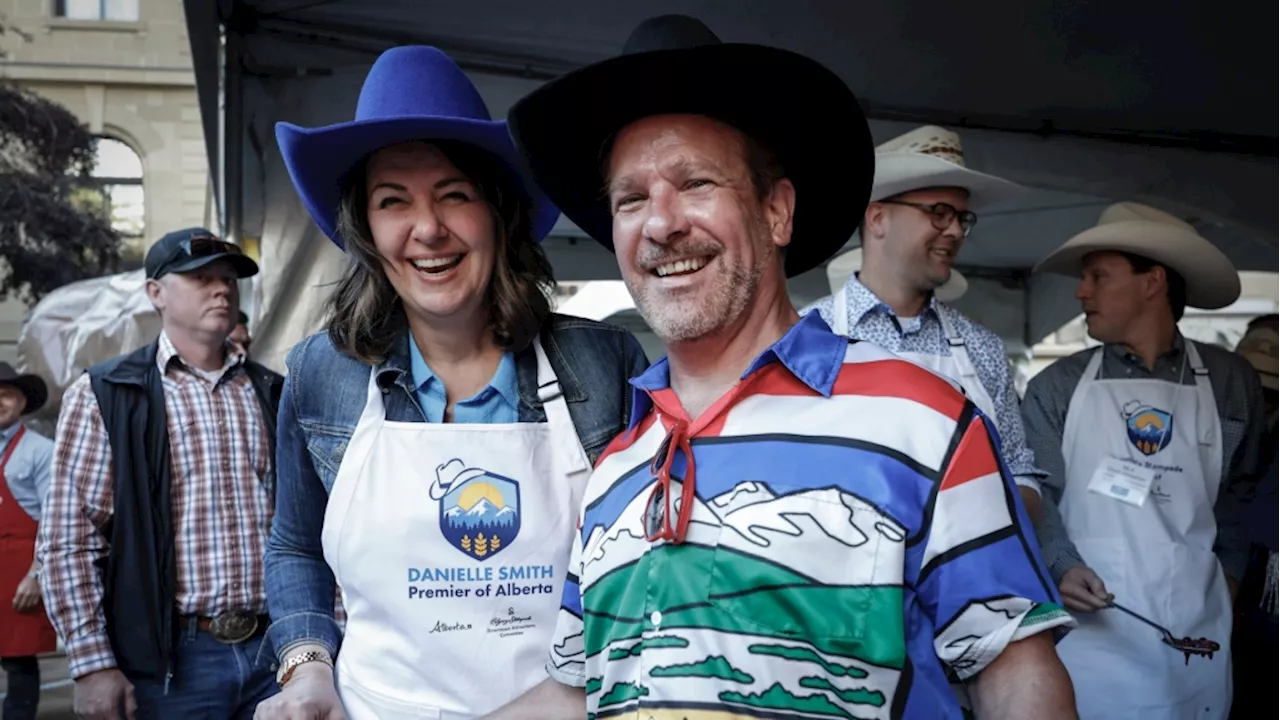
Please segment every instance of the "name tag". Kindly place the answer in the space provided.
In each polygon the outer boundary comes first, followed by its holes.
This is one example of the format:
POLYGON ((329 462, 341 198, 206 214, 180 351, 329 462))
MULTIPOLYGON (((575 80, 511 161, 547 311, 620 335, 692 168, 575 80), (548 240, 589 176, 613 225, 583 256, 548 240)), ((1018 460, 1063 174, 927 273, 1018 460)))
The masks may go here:
POLYGON ((1155 472, 1134 463, 1108 456, 1096 470, 1089 484, 1088 491, 1126 503, 1139 508, 1143 506, 1150 492, 1151 487, 1155 479, 1155 472))

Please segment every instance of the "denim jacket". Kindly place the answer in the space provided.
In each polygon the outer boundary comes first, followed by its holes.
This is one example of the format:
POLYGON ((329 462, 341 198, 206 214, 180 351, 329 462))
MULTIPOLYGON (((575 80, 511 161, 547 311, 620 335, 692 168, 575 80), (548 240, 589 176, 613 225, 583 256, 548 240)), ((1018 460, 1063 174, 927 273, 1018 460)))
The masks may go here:
MULTIPOLYGON (((266 592, 272 621, 267 638, 281 661, 292 647, 305 643, 321 644, 335 656, 342 635, 334 618, 335 579, 322 554, 321 535, 326 505, 347 445, 365 405, 370 366, 339 351, 324 332, 305 339, 292 349, 286 361, 288 370, 278 415, 276 512, 265 555, 266 592)), ((559 381, 580 440, 592 463, 629 421, 631 392, 627 380, 641 374, 649 364, 637 340, 623 329, 584 319, 553 314, 544 327, 541 340, 559 381)), ((375 371, 383 393, 388 421, 427 422, 414 394, 407 339, 375 371)), ((535 351, 531 346, 516 355, 520 423, 547 421, 537 390, 535 351)))

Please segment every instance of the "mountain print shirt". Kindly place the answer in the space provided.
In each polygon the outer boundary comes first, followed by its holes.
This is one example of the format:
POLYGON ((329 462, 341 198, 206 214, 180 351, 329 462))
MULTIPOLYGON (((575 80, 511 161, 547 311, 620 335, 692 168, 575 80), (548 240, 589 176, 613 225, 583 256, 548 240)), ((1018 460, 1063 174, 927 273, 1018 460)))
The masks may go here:
MULTIPOLYGON (((1014 484, 997 459, 987 420, 946 380, 876 347, 835 336, 817 313, 805 317, 753 363, 736 387, 693 423, 669 387, 668 365, 662 360, 633 382, 637 390, 630 428, 602 454, 588 487, 547 671, 560 682, 586 688, 589 718, 959 718, 962 714, 948 680, 966 680, 985 668, 1011 642, 1072 623, 1044 569, 1014 484), (643 522, 655 481, 649 465, 673 427, 690 437, 696 493, 684 543, 647 542, 643 522)), ((689 470, 685 453, 676 451, 670 474, 673 500, 689 470)))

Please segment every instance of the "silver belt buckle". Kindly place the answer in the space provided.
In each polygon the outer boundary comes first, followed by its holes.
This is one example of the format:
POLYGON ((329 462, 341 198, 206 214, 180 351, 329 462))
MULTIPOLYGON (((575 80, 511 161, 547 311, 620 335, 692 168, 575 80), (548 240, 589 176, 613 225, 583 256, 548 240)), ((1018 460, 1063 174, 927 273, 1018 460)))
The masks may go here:
POLYGON ((210 624, 210 633, 216 641, 225 644, 237 644, 252 638, 258 629, 258 618, 256 614, 242 611, 226 611, 213 618, 210 624))

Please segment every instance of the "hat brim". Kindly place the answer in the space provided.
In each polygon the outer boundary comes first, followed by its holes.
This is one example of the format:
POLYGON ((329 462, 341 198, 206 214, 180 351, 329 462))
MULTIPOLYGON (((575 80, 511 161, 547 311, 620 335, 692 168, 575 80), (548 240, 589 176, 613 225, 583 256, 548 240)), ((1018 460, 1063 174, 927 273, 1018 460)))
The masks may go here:
POLYGON ((913 191, 927 188, 956 187, 968 190, 968 208, 975 212, 1022 197, 1029 192, 1027 188, 1007 180, 956 165, 940 158, 925 155, 905 153, 884 153, 876 156, 875 180, 870 200, 875 202, 913 191))
POLYGON ((451 140, 471 144, 493 155, 506 167, 515 186, 522 189, 532 202, 535 238, 540 241, 551 232, 560 214, 558 209, 528 180, 519 154, 512 143, 504 121, 411 116, 346 122, 317 128, 305 128, 285 122, 276 123, 276 135, 285 165, 304 206, 323 233, 342 249, 344 242, 337 230, 338 207, 348 174, 361 161, 381 148, 409 141, 451 140))
POLYGON ((1186 305, 1203 309, 1218 309, 1230 305, 1239 298, 1241 291, 1240 276, 1229 259, 1213 244, 1196 233, 1162 222, 1133 220, 1101 224, 1079 233, 1035 266, 1032 272, 1046 272, 1079 278, 1082 274, 1085 256, 1100 251, 1126 252, 1156 261, 1177 272, 1186 284, 1186 305))
POLYGON ((869 128, 854 95, 839 77, 812 59, 784 50, 748 44, 720 44, 624 55, 576 70, 545 84, 517 102, 508 114, 508 126, 536 181, 568 218, 603 246, 613 252, 612 221, 601 172, 602 153, 618 130, 641 118, 667 113, 710 116, 744 131, 773 152, 797 191, 792 238, 786 252, 785 270, 788 278, 815 268, 840 249, 856 229, 870 193, 875 159, 869 128), (768 88, 768 97, 761 97, 761 88, 768 88))
POLYGON ((22 414, 27 415, 37 412, 45 405, 48 399, 48 391, 46 383, 40 376, 29 374, 13 377, 8 379, 0 380, 0 385, 10 385, 15 387, 26 397, 26 406, 22 414))
MULTIPOLYGON (((833 258, 827 266, 827 278, 832 294, 841 292, 851 276, 860 271, 862 263, 862 248, 857 248, 833 258)), ((968 288, 968 281, 959 271, 952 269, 948 280, 934 290, 933 297, 940 302, 949 303, 956 301, 966 293, 968 288)))
POLYGON ((164 269, 165 274, 175 273, 180 274, 194 271, 218 261, 226 261, 235 271, 238 278, 242 279, 254 276, 259 272, 259 267, 255 261, 245 255, 232 253, 219 253, 210 255, 195 257, 184 262, 171 265, 164 269))

